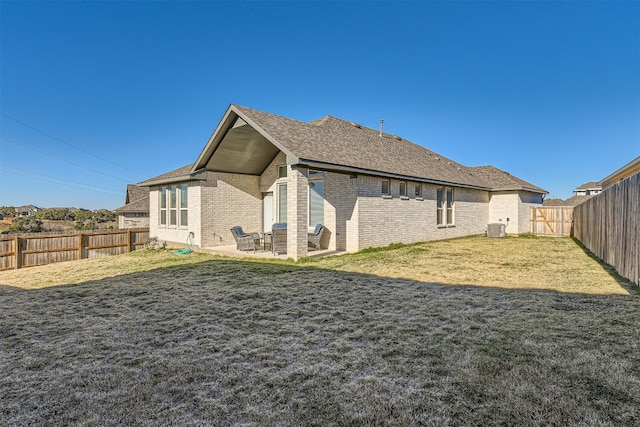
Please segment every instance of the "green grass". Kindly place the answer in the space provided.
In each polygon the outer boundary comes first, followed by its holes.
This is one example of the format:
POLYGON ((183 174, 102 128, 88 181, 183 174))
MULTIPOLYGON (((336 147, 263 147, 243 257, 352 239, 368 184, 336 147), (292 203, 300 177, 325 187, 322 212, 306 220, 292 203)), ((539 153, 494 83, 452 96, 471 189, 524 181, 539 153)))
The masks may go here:
POLYGON ((640 303, 636 291, 567 239, 458 239, 309 261, 305 264, 228 259, 196 254, 180 257, 165 253, 142 252, 107 258, 0 273, 0 366, 0 425, 403 425, 516 425, 520 426, 561 425, 625 426, 640 424, 640 328, 636 327, 640 303), (18 278, 51 276, 54 272, 67 275, 59 283, 76 283, 28 290, 16 287, 18 278), (594 277, 582 293, 578 291, 584 268, 594 277), (512 270, 520 282, 512 284, 494 269, 512 270), (549 253, 551 257, 532 262, 526 251, 549 253), (443 264, 457 267, 444 274, 437 267, 443 264), (594 292, 597 279, 603 281, 603 292, 594 292), (527 277, 537 269, 539 285, 527 277), (477 284, 461 284, 461 279, 468 276, 477 284), (555 261, 543 271, 538 262, 548 263, 555 261))

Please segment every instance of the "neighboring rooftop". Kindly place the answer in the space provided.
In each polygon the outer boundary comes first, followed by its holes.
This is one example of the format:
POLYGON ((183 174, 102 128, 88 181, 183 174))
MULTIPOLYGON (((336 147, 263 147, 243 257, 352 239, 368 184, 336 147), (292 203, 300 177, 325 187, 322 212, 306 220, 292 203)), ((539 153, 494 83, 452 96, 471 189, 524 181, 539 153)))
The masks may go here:
POLYGON ((558 198, 545 199, 543 202, 543 206, 557 206, 574 207, 595 196, 593 195, 575 195, 565 200, 558 198))
POLYGON ((126 212, 149 212, 149 187, 143 187, 133 184, 127 184, 126 199, 125 197, 126 204, 113 211, 121 213, 126 212))

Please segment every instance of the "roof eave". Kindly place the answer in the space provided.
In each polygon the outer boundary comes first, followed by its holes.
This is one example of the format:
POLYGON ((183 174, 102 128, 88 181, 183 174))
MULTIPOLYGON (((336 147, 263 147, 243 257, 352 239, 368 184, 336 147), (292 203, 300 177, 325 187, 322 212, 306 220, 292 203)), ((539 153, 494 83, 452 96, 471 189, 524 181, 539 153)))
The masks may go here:
POLYGON ((514 186, 516 187, 499 187, 493 188, 489 191, 495 192, 502 191, 524 191, 536 193, 541 194, 548 194, 548 191, 541 189, 537 189, 525 187, 520 187, 514 186))
POLYGON ((492 190, 486 187, 448 181, 429 178, 406 175, 355 167, 351 166, 334 164, 306 159, 299 159, 298 165, 312 168, 330 170, 345 173, 358 174, 408 180, 439 185, 445 185, 463 188, 467 188, 488 191, 492 190))
POLYGON ((167 184, 181 182, 196 181, 202 179, 202 177, 204 170, 199 170, 191 174, 183 175, 174 177, 161 179, 144 181, 137 184, 142 187, 149 187, 167 184))
POLYGON ((622 179, 623 176, 625 176, 627 171, 633 171, 635 170, 640 171, 640 156, 639 156, 630 162, 615 171, 609 175, 598 182, 597 184, 603 187, 611 185, 622 179))

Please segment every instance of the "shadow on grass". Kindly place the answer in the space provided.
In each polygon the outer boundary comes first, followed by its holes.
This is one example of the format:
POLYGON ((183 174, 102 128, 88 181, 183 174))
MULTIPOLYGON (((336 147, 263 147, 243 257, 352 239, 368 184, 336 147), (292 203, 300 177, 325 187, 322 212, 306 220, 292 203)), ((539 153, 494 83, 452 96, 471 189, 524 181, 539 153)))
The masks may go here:
POLYGON ((632 281, 625 277, 620 275, 614 267, 608 264, 598 257, 592 252, 579 240, 575 237, 571 237, 575 244, 591 259, 598 263, 602 268, 605 271, 625 289, 630 293, 639 294, 640 296, 640 286, 635 285, 632 281))
POLYGON ((0 376, 0 395, 5 396, 3 414, 11 425, 163 425, 573 425, 631 425, 640 418, 637 315, 640 299, 621 295, 585 295, 546 290, 520 290, 467 285, 445 285, 325 269, 309 264, 216 258, 199 262, 160 268, 27 292, 11 290, 0 297, 0 359, 12 368, 10 375, 0 376))

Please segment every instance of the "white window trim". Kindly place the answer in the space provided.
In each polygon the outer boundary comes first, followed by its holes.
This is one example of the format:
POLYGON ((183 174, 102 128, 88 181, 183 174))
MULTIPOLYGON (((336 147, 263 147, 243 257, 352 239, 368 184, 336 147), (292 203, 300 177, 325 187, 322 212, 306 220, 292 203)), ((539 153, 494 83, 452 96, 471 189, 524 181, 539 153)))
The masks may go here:
MULTIPOLYGON (((441 186, 435 191, 442 190, 442 195, 443 207, 437 206, 437 212, 441 210, 442 212, 441 218, 443 222, 437 224, 437 228, 452 228, 456 226, 456 212, 455 205, 456 207, 455 198, 455 191, 454 187, 448 186, 441 186), (449 209, 448 206, 448 190, 451 190, 451 214, 452 222, 450 223, 447 222, 448 215, 447 214, 449 209)), ((437 196, 436 198, 436 204, 438 204, 437 196)), ((437 213, 436 216, 437 219, 437 213)))
POLYGON ((158 207, 159 205, 158 222, 159 228, 168 229, 188 229, 189 203, 188 199, 189 197, 189 188, 188 184, 182 183, 174 184, 163 186, 159 189, 158 207), (186 185, 187 191, 187 208, 181 208, 182 189, 182 185, 186 185), (176 206, 172 208, 171 201, 171 187, 176 186, 176 206), (187 211, 187 225, 182 225, 181 216, 182 211, 187 211), (166 207, 162 209, 162 196, 163 188, 166 193, 166 207), (171 224, 171 213, 174 209, 176 213, 176 224, 171 224), (163 210, 166 212, 166 220, 165 224, 160 223, 163 210))

